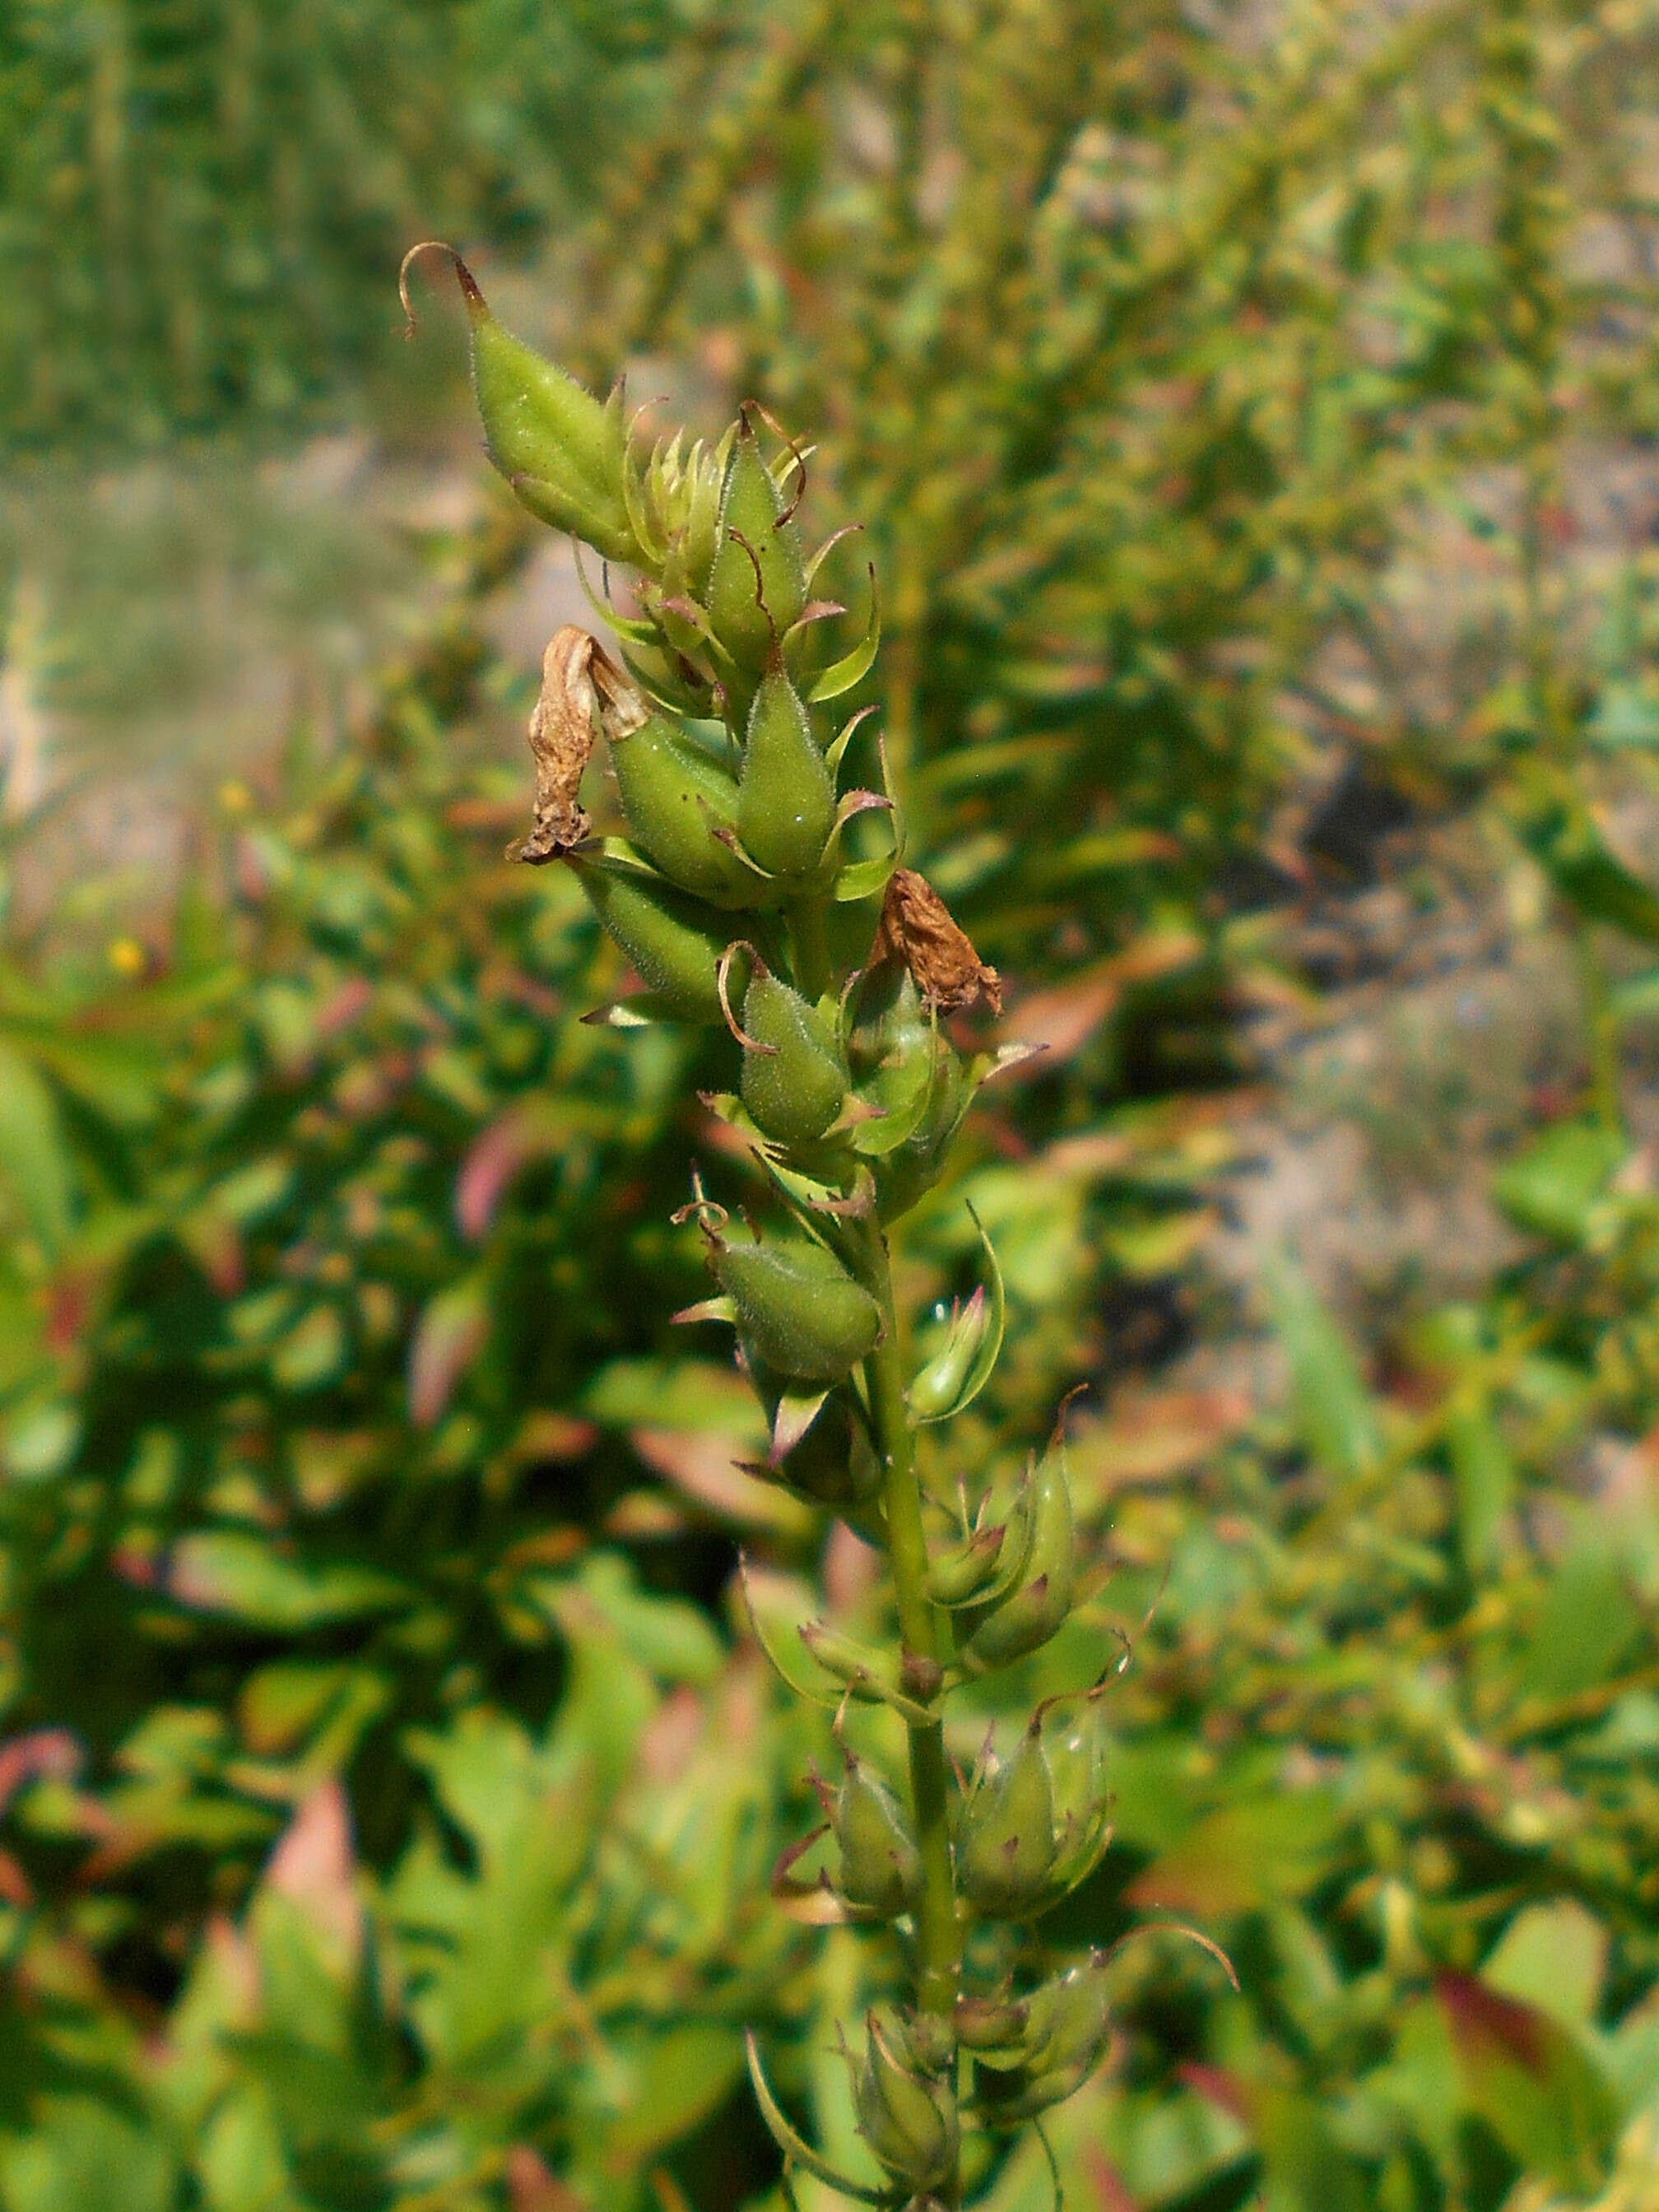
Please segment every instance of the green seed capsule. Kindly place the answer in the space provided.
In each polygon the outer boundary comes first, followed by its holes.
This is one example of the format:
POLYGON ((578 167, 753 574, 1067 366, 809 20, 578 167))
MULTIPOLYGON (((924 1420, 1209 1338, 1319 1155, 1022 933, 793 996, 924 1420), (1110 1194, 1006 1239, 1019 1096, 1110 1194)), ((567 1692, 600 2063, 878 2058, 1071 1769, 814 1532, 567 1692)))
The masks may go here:
POLYGON ((715 1237, 710 1243, 709 1266, 734 1306, 741 1330, 766 1365, 781 1376, 827 1382, 841 1380, 873 1347, 881 1332, 881 1314, 874 1298, 824 1249, 801 1240, 726 1243, 715 1237))
POLYGON ((873 2013, 870 2015, 864 2060, 854 2069, 854 2100, 860 2130, 878 2160, 896 2179, 918 2191, 947 2180, 956 2169, 960 2147, 960 2127, 954 2092, 947 2079, 912 2070, 902 2063, 873 2013))
POLYGON ((695 739, 658 714, 629 735, 611 740, 611 755, 629 831, 635 842, 674 884, 720 908, 752 905, 764 888, 719 832, 735 833, 738 795, 736 779, 695 739))
POLYGON ((724 1020, 717 985, 718 965, 726 941, 726 927, 711 910, 671 887, 634 870, 612 868, 599 861, 566 855, 605 928, 628 957, 668 1018, 696 1024, 719 1024, 724 1020))
POLYGON ((805 998, 757 964, 748 985, 742 1006, 745 1035, 764 1050, 745 1049, 739 1087, 744 1105, 763 1133, 781 1144, 803 1144, 821 1137, 840 1115, 848 1078, 833 1034, 826 1022, 805 998))
POLYGON ((958 1876, 963 1894, 976 1911, 990 1918, 1018 1918, 1029 1915, 1044 1900, 1047 1880, 1056 1853, 1051 1778, 1038 1724, 1032 1724, 1013 1758, 992 1774, 963 1809, 957 1853, 958 1876))
POLYGON ((556 528, 570 532, 608 559, 636 563, 641 556, 623 496, 628 446, 620 390, 602 404, 563 371, 507 332, 493 317, 469 270, 458 256, 453 258, 469 319, 473 385, 489 458, 529 512, 556 528))
POLYGON ((831 1808, 831 1828, 841 1855, 840 1893, 847 1904, 886 1918, 907 1911, 921 1885, 920 1857, 896 1796, 866 1765, 848 1752, 845 1774, 831 1808))
POLYGON ((832 778, 811 729, 809 712, 781 667, 774 667, 762 680, 750 714, 738 799, 738 824, 741 843, 750 857, 785 890, 809 883, 820 867, 835 823, 836 806, 832 778))
POLYGON ((805 569, 800 541, 793 519, 783 520, 787 507, 760 453, 758 441, 745 411, 741 416, 728 457, 720 501, 716 549, 708 574, 708 611, 714 635, 738 667, 757 677, 766 666, 783 635, 799 617, 805 603, 805 569))
POLYGON ((1053 1636, 1070 1613, 1075 1581, 1075 1530, 1062 1449, 1056 1445, 1045 1456, 1034 1478, 1030 1504, 1031 1537, 1023 1583, 975 1625, 961 1653, 962 1662, 975 1674, 1008 1664, 1037 1648, 1053 1636))

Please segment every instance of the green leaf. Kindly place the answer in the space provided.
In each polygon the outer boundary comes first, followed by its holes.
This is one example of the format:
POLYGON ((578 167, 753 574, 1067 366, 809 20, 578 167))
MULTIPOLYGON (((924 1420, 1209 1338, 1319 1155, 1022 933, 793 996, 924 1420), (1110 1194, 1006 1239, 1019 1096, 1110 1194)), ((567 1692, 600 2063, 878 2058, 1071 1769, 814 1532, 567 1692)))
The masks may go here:
POLYGON ((68 1239, 73 1210, 73 1173, 56 1100, 32 1060, 5 1039, 0 1037, 0 1171, 25 1222, 49 1255, 56 1255, 68 1239))
POLYGON ((1564 1898, 1523 1908, 1510 1923, 1481 1969, 1481 1980, 1502 1995, 1531 2005, 1567 2027, 1589 2027, 1596 2010, 1607 1962, 1609 1937, 1605 1927, 1576 1899, 1564 1898))
POLYGON ((1436 1977, 1436 1991, 1455 2053, 1464 2101, 1489 2127, 1525 2171, 1545 2173, 1571 2186, 1592 2189, 1598 2181, 1616 2129, 1617 2112, 1609 2083, 1571 2033, 1542 2010, 1497 1992, 1469 1975, 1444 1970, 1436 1977))
POLYGON ((168 1569, 168 1589, 177 1601, 202 1611, 222 1613, 260 1626, 292 1632, 404 1608, 412 1602, 415 1594, 406 1584, 368 1567, 345 1564, 311 1569, 279 1555, 270 1540, 236 1531, 208 1531, 185 1535, 173 1548, 168 1569))
POLYGON ((1659 896, 1615 857, 1589 813, 1574 799, 1548 805, 1522 825, 1522 841, 1543 867, 1558 895, 1587 920, 1616 927, 1639 941, 1659 945, 1659 896))
POLYGON ((418 1427, 433 1427, 445 1411, 456 1387, 487 1342, 490 1322, 488 1277, 477 1269, 450 1285, 428 1302, 416 1326, 409 1357, 408 1399, 410 1421, 418 1427))
POLYGON ((1489 1402, 1455 1402, 1446 1415, 1445 1431, 1456 1504, 1459 1548, 1465 1569, 1471 1577, 1480 1577, 1492 1564, 1499 1534, 1512 1502, 1515 1478, 1511 1457, 1489 1402))
POLYGON ((1522 1694, 1550 1700, 1572 1697, 1607 1680, 1641 1633, 1643 1618, 1628 1585, 1624 1559, 1606 1531, 1588 1522, 1553 1571, 1522 1659, 1517 1680, 1522 1694))
POLYGON ((1492 1194, 1498 1206, 1515 1225, 1568 1244, 1583 1243, 1591 1225, 1592 1210, 1626 1156, 1628 1147, 1622 1133, 1599 1122, 1571 1121, 1552 1127, 1522 1155, 1503 1165, 1493 1177, 1492 1194))
POLYGON ((173 2159, 161 2139, 109 2107, 87 2098, 50 2098, 37 2108, 29 2134, 6 2145, 0 2155, 6 2212, 172 2212, 178 2179, 173 2159))
POLYGON ((1318 1297, 1304 1272, 1286 1255, 1272 1261, 1267 1272, 1267 1285, 1273 1317, 1289 1369, 1292 1408, 1303 1441, 1316 1463, 1339 1477, 1352 1480, 1364 1474, 1380 1456, 1382 1441, 1376 1409, 1349 1343, 1318 1297))

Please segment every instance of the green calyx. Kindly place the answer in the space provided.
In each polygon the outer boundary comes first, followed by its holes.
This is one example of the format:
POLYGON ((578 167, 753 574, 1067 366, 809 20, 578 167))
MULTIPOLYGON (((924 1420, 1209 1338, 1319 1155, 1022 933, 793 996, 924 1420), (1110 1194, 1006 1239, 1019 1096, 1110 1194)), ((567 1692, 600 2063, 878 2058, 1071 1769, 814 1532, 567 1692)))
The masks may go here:
POLYGON ((953 2088, 945 2077, 912 2069, 901 2057, 889 2033, 873 2012, 867 2021, 866 2052, 854 2069, 854 2101, 860 2130, 878 2160, 897 2179, 919 2191, 945 2182, 955 2170, 960 2147, 960 2124, 953 2088))
POLYGON ((728 456, 720 504, 715 546, 708 573, 707 604, 711 632, 735 666, 756 677, 764 670, 783 636, 800 617, 806 599, 806 570, 799 538, 790 508, 762 455, 745 405, 728 456))
POLYGON ((733 850, 738 795, 737 783, 728 769, 696 738, 655 714, 636 731, 611 741, 611 756, 625 818, 633 841, 674 884, 721 908, 741 908, 763 903, 767 886, 733 850))
POLYGON ((1063 1450, 1057 1442, 1048 1452, 1033 1476, 1024 1507, 1030 1525, 1020 1583, 981 1612, 961 1616, 970 1625, 959 1656, 967 1671, 976 1675, 1010 1663, 1040 1647, 1052 1637, 1070 1613, 1075 1585, 1075 1528, 1063 1450))
POLYGON ((716 914, 644 870, 610 862, 605 857, 566 854, 605 929, 627 957, 647 987, 658 1018, 699 1025, 720 1023, 723 1018, 716 975, 727 934, 716 914))
POLYGON ((425 250, 441 250, 452 258, 469 319, 472 380, 489 458, 528 511, 552 526, 573 533, 609 560, 637 562, 641 552, 628 513, 625 481, 629 463, 620 387, 602 403, 562 370, 507 331, 493 316, 469 268, 453 247, 431 240, 405 256, 404 272, 414 256, 425 250))
POLYGON ((826 1382, 838 1381, 872 1349, 881 1332, 881 1310, 872 1295, 825 1249, 800 1239, 728 1243, 710 1231, 708 1265, 732 1305, 741 1333, 767 1365, 781 1376, 826 1382))
POLYGON ((746 854, 787 892, 804 889, 817 878, 836 825, 836 803, 833 780, 811 728, 809 711, 781 665, 775 665, 761 681, 750 714, 738 805, 738 831, 746 854))
POLYGON ((977 1913, 993 1918, 1020 1918, 1045 1903, 1048 1881, 1056 1853, 1052 1780, 1038 1723, 1032 1723, 1012 1759, 990 1771, 963 1808, 959 1825, 957 1872, 963 1895, 977 1913))
POLYGON ((836 1889, 844 1901, 854 1910, 890 1919, 909 1909, 921 1883, 921 1868, 916 1846, 896 1796, 882 1778, 848 1752, 843 1779, 829 1806, 830 1826, 842 1859, 836 1889))
POLYGON ((782 1144, 803 1144, 822 1137, 839 1116, 847 1094, 848 1073, 830 1026, 805 998, 757 963, 744 998, 742 1013, 744 1047, 740 1089, 744 1106, 763 1133, 782 1144))
POLYGON ((973 2049, 980 2069, 975 2112, 984 2124, 996 2130, 1014 2126, 1073 2095, 1100 2063, 1110 2045, 1112 2031, 1107 1994, 1107 1956, 1096 1952, 1086 1960, 1036 1988, 1016 2005, 959 2008, 957 2025, 961 2039, 973 2049))

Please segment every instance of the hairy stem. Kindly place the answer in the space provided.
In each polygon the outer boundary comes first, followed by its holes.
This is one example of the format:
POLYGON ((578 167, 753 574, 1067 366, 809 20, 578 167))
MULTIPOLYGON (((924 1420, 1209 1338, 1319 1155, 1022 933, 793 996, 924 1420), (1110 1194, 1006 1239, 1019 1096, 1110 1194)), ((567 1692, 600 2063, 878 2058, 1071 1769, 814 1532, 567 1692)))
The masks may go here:
MULTIPOLYGON (((878 1444, 885 1468, 885 1501, 889 1547, 904 1650, 921 1659, 939 1660, 937 1613, 927 1589, 927 1553, 912 1431, 904 1395, 903 1358, 893 1296, 890 1258, 884 1236, 872 1223, 868 1231, 868 1255, 884 1316, 884 1337, 866 1364, 878 1444)), ((960 1942, 950 1847, 949 1777, 941 1721, 934 1719, 908 1725, 909 1765, 915 1829, 922 1869, 922 1891, 916 1915, 919 2007, 948 2015, 955 2006, 960 1965, 960 1942)))
POLYGON ((796 988, 808 1000, 817 1001, 831 986, 835 976, 827 937, 823 902, 809 897, 799 901, 787 908, 785 915, 796 988))

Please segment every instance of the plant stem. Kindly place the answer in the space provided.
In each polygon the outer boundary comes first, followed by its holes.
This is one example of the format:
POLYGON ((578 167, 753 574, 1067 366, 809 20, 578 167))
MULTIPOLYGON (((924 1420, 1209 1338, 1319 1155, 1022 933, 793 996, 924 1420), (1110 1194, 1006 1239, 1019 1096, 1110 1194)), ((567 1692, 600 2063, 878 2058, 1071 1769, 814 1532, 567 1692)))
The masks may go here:
POLYGON ((805 999, 815 1002, 827 992, 833 980, 833 968, 827 939, 824 908, 820 901, 805 897, 785 911, 796 988, 805 999))
MULTIPOLYGON (((867 1251, 884 1322, 883 1339, 865 1364, 878 1449, 885 1466, 886 1529, 905 1652, 934 1662, 939 1658, 936 1613, 927 1589, 927 1553, 912 1431, 904 1395, 903 1357, 893 1295, 890 1257, 884 1235, 873 1223, 867 1231, 867 1251)), ((916 1913, 918 2004, 921 2009, 950 2015, 954 2008, 960 1968, 960 1942, 950 1847, 949 1773, 939 1719, 908 1723, 909 1765, 915 1831, 922 1871, 922 1889, 916 1913)))

